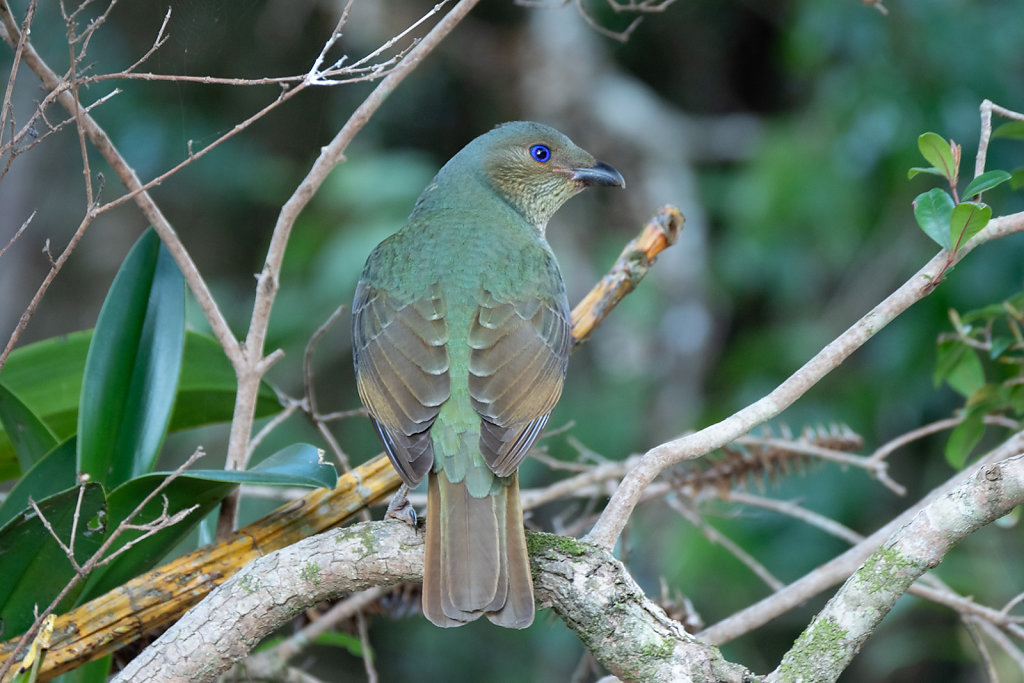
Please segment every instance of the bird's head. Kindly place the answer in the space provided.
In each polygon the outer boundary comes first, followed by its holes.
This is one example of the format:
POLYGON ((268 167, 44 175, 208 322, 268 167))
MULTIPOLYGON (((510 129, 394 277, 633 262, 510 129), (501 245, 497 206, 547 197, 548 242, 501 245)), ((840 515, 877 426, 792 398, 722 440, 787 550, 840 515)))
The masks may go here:
POLYGON ((521 121, 502 124, 474 140, 451 161, 472 164, 490 186, 532 224, 542 231, 550 218, 568 199, 590 186, 609 186, 626 187, 622 175, 608 164, 598 161, 589 153, 577 146, 567 137, 551 127, 538 123, 521 121))

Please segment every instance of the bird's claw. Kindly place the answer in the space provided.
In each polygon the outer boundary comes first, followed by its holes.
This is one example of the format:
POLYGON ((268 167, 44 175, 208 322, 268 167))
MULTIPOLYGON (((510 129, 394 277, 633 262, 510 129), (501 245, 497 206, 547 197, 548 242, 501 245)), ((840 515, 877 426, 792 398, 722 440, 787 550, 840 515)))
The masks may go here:
POLYGON ((414 527, 417 525, 417 515, 414 508, 408 499, 408 486, 403 483, 398 490, 388 505, 385 515, 385 519, 392 519, 409 524, 414 527))

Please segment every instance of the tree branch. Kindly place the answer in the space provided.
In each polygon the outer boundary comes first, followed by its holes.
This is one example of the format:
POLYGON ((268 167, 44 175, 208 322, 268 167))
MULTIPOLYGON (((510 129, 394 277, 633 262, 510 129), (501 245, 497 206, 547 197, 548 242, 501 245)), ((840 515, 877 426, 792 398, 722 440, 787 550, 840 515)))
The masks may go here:
MULTIPOLYGON (((368 522, 314 536, 251 563, 184 616, 121 672, 115 681, 149 681, 170 679, 212 680, 248 651, 249 647, 311 604, 375 586, 385 586, 422 579, 423 532, 398 522, 368 522)), ((538 602, 551 605, 605 667, 624 680, 735 681, 754 680, 743 667, 724 661, 717 649, 699 642, 645 596, 620 562, 602 549, 550 534, 529 533, 528 538, 538 602)))
MULTIPOLYGON (((704 640, 717 644, 724 643, 751 631, 793 608, 798 606, 819 593, 845 580, 894 533, 933 501, 960 486, 970 478, 972 470, 962 470, 930 492, 917 503, 851 548, 775 593, 711 626, 698 634, 704 640)), ((983 467, 1013 457, 1024 450, 1024 432, 1019 432, 982 458, 977 465, 983 467)))
POLYGON ((646 489, 663 470, 682 461, 699 457, 730 442, 785 410, 856 350, 912 305, 932 292, 938 283, 938 276, 952 264, 957 262, 980 245, 1008 234, 1024 231, 1024 212, 993 219, 987 227, 953 254, 942 250, 903 285, 812 358, 802 367, 766 396, 729 417, 699 431, 659 445, 646 452, 637 466, 625 477, 586 540, 609 549, 615 545, 630 515, 646 489))
MULTIPOLYGON (((244 655, 250 646, 311 604, 349 592, 421 579, 423 532, 395 522, 368 522, 314 536, 253 562, 210 595, 159 638, 121 673, 116 681, 158 680, 153 676, 211 680, 244 655)), ((760 680, 743 667, 725 661, 714 647, 694 637, 647 598, 619 561, 600 547, 549 534, 529 533, 528 538, 538 603, 552 607, 604 667, 623 680, 750 681, 760 680)), ((976 469, 958 487, 930 501, 862 566, 809 627, 768 680, 835 680, 898 597, 923 573, 936 566, 957 541, 1024 502, 1024 454, 976 469)))
POLYGON ((917 578, 938 565, 949 550, 963 538, 1005 514, 1024 501, 1024 454, 974 470, 966 482, 930 503, 894 534, 848 580, 811 623, 767 680, 774 681, 814 680, 823 682, 836 680, 897 600, 917 578))

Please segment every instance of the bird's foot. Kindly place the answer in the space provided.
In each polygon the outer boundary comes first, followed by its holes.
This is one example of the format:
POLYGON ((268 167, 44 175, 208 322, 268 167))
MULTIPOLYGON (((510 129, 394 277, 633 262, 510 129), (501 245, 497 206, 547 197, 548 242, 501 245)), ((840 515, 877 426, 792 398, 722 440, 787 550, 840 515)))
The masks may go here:
POLYGON ((408 499, 408 486, 403 483, 398 490, 388 505, 385 515, 385 519, 392 519, 406 523, 414 527, 417 525, 417 513, 408 499))

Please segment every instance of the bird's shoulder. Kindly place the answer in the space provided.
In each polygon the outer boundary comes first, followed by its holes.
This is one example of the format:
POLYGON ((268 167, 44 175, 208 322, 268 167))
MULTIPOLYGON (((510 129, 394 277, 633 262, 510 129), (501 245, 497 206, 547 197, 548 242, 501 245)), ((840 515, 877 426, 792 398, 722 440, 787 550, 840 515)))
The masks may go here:
POLYGON ((476 290, 482 287, 508 296, 527 295, 534 291, 545 293, 561 287, 561 276, 555 256, 539 231, 517 216, 510 216, 501 211, 448 210, 418 213, 400 230, 381 242, 368 260, 362 279, 366 283, 398 295, 414 296, 425 283, 443 282, 446 289, 476 290))

